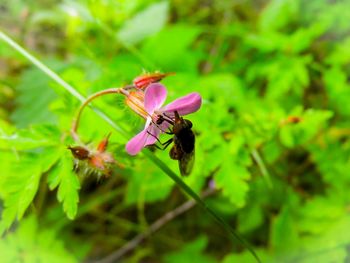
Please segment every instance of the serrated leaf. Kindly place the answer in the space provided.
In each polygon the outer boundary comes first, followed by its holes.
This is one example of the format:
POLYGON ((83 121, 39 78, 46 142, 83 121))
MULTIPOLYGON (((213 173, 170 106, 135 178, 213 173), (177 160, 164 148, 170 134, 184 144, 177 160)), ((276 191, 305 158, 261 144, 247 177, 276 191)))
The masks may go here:
POLYGON ((223 194, 229 198, 231 202, 239 207, 243 207, 245 204, 246 195, 249 187, 246 181, 250 178, 250 174, 247 169, 243 166, 234 163, 230 163, 227 159, 225 162, 230 164, 224 164, 219 172, 215 175, 215 181, 218 187, 223 189, 223 194))
POLYGON ((249 152, 244 146, 244 140, 242 136, 237 135, 232 139, 230 143, 230 147, 226 151, 226 155, 223 160, 219 171, 216 173, 214 178, 218 188, 222 188, 223 194, 229 198, 232 203, 239 207, 243 207, 245 205, 246 195, 249 188, 247 181, 251 177, 247 167, 251 164, 251 160, 249 156, 249 152))
POLYGON ((51 262, 56 263, 64 261, 65 262, 77 262, 76 258, 68 252, 61 240, 57 239, 55 231, 51 229, 44 229, 38 225, 37 219, 32 216, 21 221, 16 231, 10 233, 0 240, 0 247, 1 259, 3 263, 18 262, 51 262))
POLYGON ((20 220, 33 200, 37 192, 42 174, 55 164, 58 158, 59 152, 56 152, 51 149, 45 149, 50 152, 41 151, 41 152, 45 157, 40 159, 40 155, 32 153, 22 154, 17 158, 9 158, 3 161, 11 162, 10 169, 5 176, 3 183, 6 187, 2 192, 4 200, 4 206, 5 208, 2 215, 2 230, 9 227, 13 222, 16 219, 20 220))
POLYGON ((73 220, 75 218, 77 211, 79 199, 78 191, 80 188, 80 183, 77 176, 72 169, 72 160, 65 154, 60 160, 53 171, 49 174, 48 179, 49 188, 52 190, 58 186, 57 198, 59 202, 63 203, 63 209, 69 219, 73 220))

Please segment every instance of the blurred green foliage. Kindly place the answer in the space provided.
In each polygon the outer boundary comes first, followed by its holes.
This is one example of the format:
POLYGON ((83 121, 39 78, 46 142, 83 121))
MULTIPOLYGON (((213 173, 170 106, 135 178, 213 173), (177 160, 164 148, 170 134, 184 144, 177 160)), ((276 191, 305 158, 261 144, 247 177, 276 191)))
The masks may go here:
MULTIPOLYGON (((189 116, 196 134, 196 162, 192 174, 184 181, 198 193, 207 188, 209 180, 213 180, 218 191, 205 200, 251 243, 263 262, 345 262, 349 261, 350 149, 350 81, 350 1, 255 0, 165 1, 141 0, 69 1, 47 0, 33 1, 13 0, 0 2, 1 29, 15 39, 85 96, 106 88, 122 86, 144 71, 177 72, 162 81, 168 87, 169 101, 193 91, 199 91, 204 99, 201 110, 189 116)), ((0 147, 1 169, 0 183, 1 213, 0 230, 3 235, 0 245, 1 262, 73 262, 103 258, 124 245, 138 233, 144 233, 157 218, 174 209, 187 199, 167 176, 145 156, 129 157, 124 150, 125 142, 143 127, 142 121, 129 110, 118 96, 109 95, 94 102, 120 126, 129 132, 125 138, 90 110, 84 112, 79 130, 84 141, 94 145, 112 130, 110 149, 121 166, 116 166, 111 177, 98 180, 93 177, 78 177, 72 170, 73 161, 66 147, 74 142, 69 136, 71 123, 79 106, 79 102, 5 43, 0 43, 0 147)), ((122 258, 126 262, 254 262, 246 248, 218 226, 204 210, 195 207, 168 223, 122 258)), ((177 173, 177 163, 169 159, 168 152, 155 150, 155 154, 177 173)))

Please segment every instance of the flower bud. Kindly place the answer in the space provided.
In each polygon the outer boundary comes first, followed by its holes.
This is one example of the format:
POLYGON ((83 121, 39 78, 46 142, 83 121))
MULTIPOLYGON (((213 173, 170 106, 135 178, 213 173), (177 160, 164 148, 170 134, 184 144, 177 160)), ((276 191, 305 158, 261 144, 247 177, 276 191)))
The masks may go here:
POLYGON ((156 72, 154 73, 147 73, 139 76, 134 79, 133 82, 134 86, 139 89, 143 89, 147 87, 149 84, 153 83, 158 82, 167 76, 176 74, 174 73, 162 73, 156 72))
POLYGON ((107 176, 111 176, 111 166, 116 163, 116 162, 111 153, 107 152, 106 151, 110 134, 101 141, 98 145, 96 149, 91 149, 87 146, 80 146, 68 147, 74 157, 74 169, 77 173, 81 173, 85 175, 95 175, 100 178, 102 175, 107 176))

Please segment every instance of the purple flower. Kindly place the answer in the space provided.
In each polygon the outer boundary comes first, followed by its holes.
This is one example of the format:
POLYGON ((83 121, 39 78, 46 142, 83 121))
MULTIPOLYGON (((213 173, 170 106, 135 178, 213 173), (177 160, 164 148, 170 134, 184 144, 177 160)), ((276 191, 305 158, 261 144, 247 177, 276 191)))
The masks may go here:
POLYGON ((146 124, 144 129, 130 140, 129 141, 126 146, 126 151, 131 155, 135 155, 144 148, 144 147, 155 143, 160 133, 166 131, 169 126, 169 122, 164 121, 159 125, 155 124, 160 116, 169 119, 169 118, 174 119, 174 111, 178 112, 180 116, 186 115, 197 111, 201 105, 201 96, 197 93, 192 93, 177 99, 163 107, 162 106, 167 96, 167 91, 165 87, 158 83, 152 83, 145 89, 143 104, 142 106, 142 97, 139 93, 133 100, 133 96, 129 96, 127 100, 129 100, 128 105, 133 108, 135 107, 134 111, 146 119, 146 124))

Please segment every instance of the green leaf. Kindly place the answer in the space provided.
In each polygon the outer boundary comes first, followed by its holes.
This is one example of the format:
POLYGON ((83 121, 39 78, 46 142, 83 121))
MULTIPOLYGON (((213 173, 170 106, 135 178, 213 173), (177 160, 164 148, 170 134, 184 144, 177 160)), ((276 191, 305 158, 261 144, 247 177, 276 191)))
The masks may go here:
POLYGON ((128 181, 127 190, 125 198, 126 205, 134 204, 140 201, 150 203, 162 200, 166 198, 169 194, 173 186, 172 182, 169 178, 162 175, 157 167, 151 166, 147 166, 147 172, 148 173, 144 172, 147 165, 146 160, 139 160, 134 166, 132 171, 128 177, 128 181))
MULTIPOLYGON (((15 149, 19 151, 36 149, 37 148, 57 146, 60 139, 60 131, 55 126, 47 125, 35 125, 25 129, 17 130, 17 132, 5 133, 6 132, 0 133, 0 149, 15 149)), ((0 123, 0 130, 4 127, 2 123, 0 123)))
POLYGON ((22 76, 22 78, 17 88, 18 94, 15 101, 16 105, 16 109, 11 116, 12 121, 19 127, 25 127, 30 124, 37 123, 55 123, 56 119, 54 115, 48 110, 48 105, 56 98, 56 94, 49 85, 50 81, 50 78, 43 76, 40 70, 35 68, 27 70, 22 76))
POLYGON ((347 254, 347 247, 350 243, 350 239, 348 234, 348 230, 350 226, 350 217, 346 215, 336 220, 333 220, 332 224, 328 226, 321 235, 306 236, 301 240, 300 244, 302 249, 295 255, 294 261, 305 263, 314 262, 312 263, 320 262, 324 263, 329 262, 346 262, 347 254))
POLYGON ((142 48, 142 53, 165 71, 188 72, 197 72, 197 67, 202 55, 199 49, 192 49, 191 45, 201 32, 200 27, 191 26, 191 27, 179 24, 171 27, 167 27, 156 35, 148 39, 144 44, 142 48), (182 38, 178 38, 180 34, 182 38))
POLYGON ((240 233, 243 233, 251 231, 255 229, 260 226, 263 222, 264 218, 263 217, 263 211, 261 207, 261 206, 255 204, 250 206, 249 206, 241 211, 238 215, 239 228, 238 229, 240 233))
POLYGON ((246 199, 246 195, 249 189, 247 181, 251 177, 247 167, 251 165, 251 161, 248 149, 244 145, 245 142, 242 136, 237 135, 230 141, 230 146, 227 150, 226 153, 222 158, 222 165, 217 173, 216 173, 214 178, 218 188, 222 188, 223 194, 229 198, 232 203, 239 207, 244 207, 246 199))
POLYGON ((265 8, 261 14, 259 23, 260 29, 267 31, 270 30, 276 30, 281 29, 294 19, 298 15, 300 3, 299 0, 271 0, 265 8))
POLYGON ((299 211, 301 218, 298 224, 299 231, 306 233, 318 234, 322 234, 327 231, 333 225, 335 221, 344 216, 346 212, 344 208, 341 203, 337 200, 331 200, 330 198, 320 197, 316 197, 307 202, 299 211))
POLYGON ((209 256, 204 254, 203 251, 206 247, 208 243, 208 241, 207 237, 203 236, 202 236, 197 239, 189 243, 184 246, 179 250, 175 252, 167 254, 164 258, 164 262, 171 263, 175 263, 179 262, 188 263, 195 262, 212 263, 216 262, 213 258, 209 256))
POLYGON ((76 258, 71 254, 68 251, 65 247, 63 242, 56 238, 56 234, 52 229, 40 227, 35 217, 31 216, 22 220, 15 232, 12 232, 6 235, 5 238, 0 239, 0 247, 1 259, 3 263, 18 262, 51 262, 55 263, 64 262, 78 262, 76 258))
POLYGON ((288 124, 283 126, 280 131, 280 138, 282 143, 287 147, 293 147, 305 143, 310 140, 327 125, 327 120, 332 117, 333 113, 330 111, 309 109, 300 114, 300 109, 296 108, 294 112, 298 113, 294 115, 292 112, 291 116, 298 116, 302 119, 299 123, 293 124, 288 124))
POLYGON ((52 172, 49 174, 48 179, 49 188, 52 190, 58 186, 57 198, 59 202, 63 202, 63 209, 69 219, 73 220, 77 213, 79 198, 78 191, 80 188, 80 184, 77 175, 73 173, 72 164, 73 166, 72 160, 68 154, 69 153, 65 153, 62 157, 52 172))
POLYGON ((333 51, 326 59, 327 64, 332 64, 330 65, 336 66, 343 65, 348 63, 350 59, 350 37, 348 37, 339 43, 337 43, 337 44, 333 51))
POLYGON ((280 213, 274 220, 272 227, 271 240, 270 239, 271 246, 277 254, 281 254, 288 253, 291 249, 295 248, 298 243, 298 236, 296 226, 289 208, 285 206, 280 213))
POLYGON ((60 152, 50 148, 46 148, 41 153, 44 158, 38 158, 40 155, 32 153, 22 154, 15 158, 8 156, 8 159, 3 161, 10 162, 9 169, 5 175, 2 184, 7 187, 1 191, 4 199, 4 206, 5 208, 2 215, 1 230, 3 230, 9 227, 15 219, 20 220, 33 200, 37 192, 42 174, 53 166, 57 161, 60 152))
POLYGON ((347 72, 343 70, 340 66, 334 66, 324 72, 323 78, 325 83, 325 87, 330 101, 330 106, 334 109, 340 114, 346 116, 350 116, 350 107, 349 103, 347 103, 350 99, 350 86, 348 82, 348 76, 347 72))
POLYGON ((139 13, 135 16, 126 22, 122 28, 119 31, 117 35, 119 40, 125 44, 135 44, 152 35, 160 31, 164 26, 167 21, 168 17, 168 13, 169 5, 167 1, 162 1, 151 5, 146 9, 139 13))

